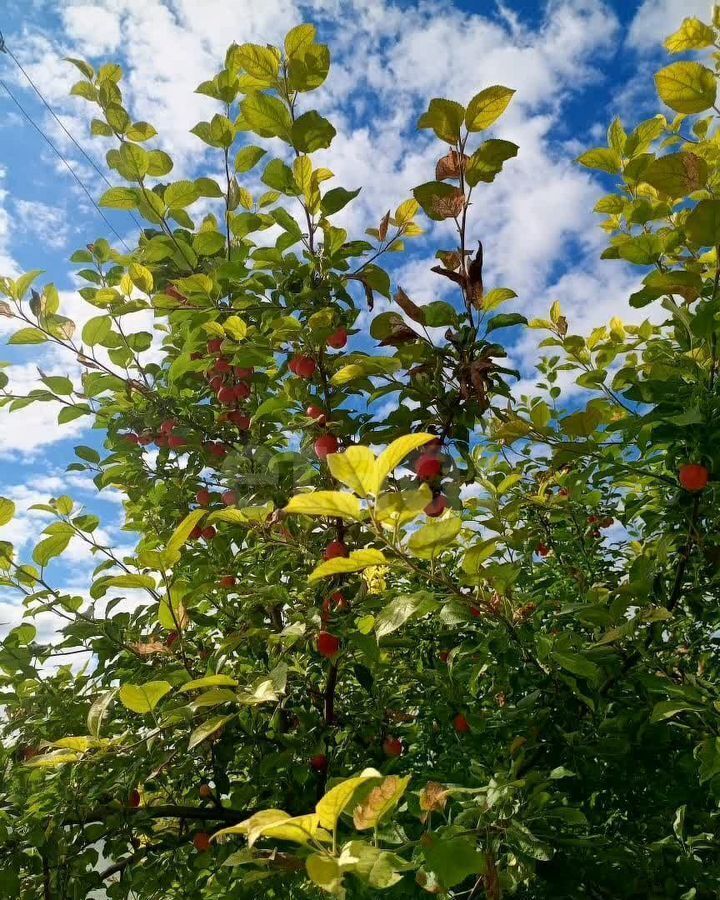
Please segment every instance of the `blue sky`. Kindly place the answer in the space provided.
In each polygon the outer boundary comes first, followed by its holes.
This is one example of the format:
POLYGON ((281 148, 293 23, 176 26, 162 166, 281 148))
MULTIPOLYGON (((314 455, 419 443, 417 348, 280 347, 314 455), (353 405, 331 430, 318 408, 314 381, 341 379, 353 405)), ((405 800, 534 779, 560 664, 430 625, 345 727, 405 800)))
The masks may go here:
MULTIPOLYGON (((637 274, 622 264, 598 262, 604 240, 591 211, 597 197, 608 189, 572 162, 583 149, 603 143, 605 127, 618 112, 629 126, 659 110, 651 75, 663 62, 662 39, 687 15, 709 16, 710 0, 484 0, 437 3, 381 0, 247 0, 26 0, 5 5, 0 20, 6 41, 76 139, 101 164, 106 147, 89 137, 90 106, 66 95, 75 75, 63 56, 83 56, 94 62, 119 61, 126 71, 126 99, 138 119, 152 121, 177 164, 171 178, 216 172, 217 163, 188 129, 213 113, 213 102, 192 92, 198 83, 216 72, 230 41, 279 42, 287 29, 300 21, 313 21, 334 54, 329 84, 317 93, 317 104, 339 132, 324 161, 337 174, 335 184, 364 190, 340 222, 357 236, 408 195, 413 186, 431 178, 439 145, 413 125, 430 97, 446 96, 466 102, 478 89, 497 82, 517 89, 516 98, 494 134, 520 144, 520 154, 475 203, 473 229, 486 245, 486 285, 512 287, 518 294, 517 308, 529 316, 542 313, 559 297, 574 330, 584 332, 626 309, 627 296, 636 286, 637 274)), ((86 319, 68 258, 75 249, 109 231, 72 179, 0 88, 0 276, 40 267, 60 288, 66 313, 86 319)), ((10 415, 0 409, 0 495, 14 498, 20 511, 17 521, 0 532, 29 552, 45 520, 26 507, 66 492, 102 515, 108 540, 125 545, 130 537, 119 532, 122 510, 117 496, 97 493, 84 476, 63 474, 77 443, 97 443, 99 435, 83 432, 84 420, 58 428, 51 406, 42 403, 10 415)), ((90 191, 98 197, 105 187, 47 113, 8 57, 0 55, 0 75, 43 129, 56 141, 90 191)), ((393 276, 418 303, 437 299, 445 289, 428 270, 435 247, 444 245, 437 227, 395 263, 393 276)), ((3 347, 0 359, 13 364, 11 385, 20 393, 32 388, 38 364, 47 372, 73 374, 66 361, 46 350, 29 352, 3 347)), ((79 546, 53 573, 57 584, 84 591, 93 562, 79 546)), ((516 340, 510 352, 530 389, 536 352, 533 337, 516 340)), ((12 598, 0 596, 0 628, 18 618, 12 598)), ((132 222, 117 214, 112 222, 120 232, 132 235, 132 222)), ((7 321, 0 318, 0 342, 8 335, 7 321)), ((57 624, 48 616, 42 630, 50 632, 57 624)))

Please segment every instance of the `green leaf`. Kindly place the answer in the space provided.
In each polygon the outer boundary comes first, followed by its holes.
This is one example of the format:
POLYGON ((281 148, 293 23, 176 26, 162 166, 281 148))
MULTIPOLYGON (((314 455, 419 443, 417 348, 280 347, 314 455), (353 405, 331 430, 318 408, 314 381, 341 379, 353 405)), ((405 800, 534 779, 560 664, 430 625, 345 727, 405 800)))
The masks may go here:
POLYGON ((273 48, 247 43, 233 48, 233 64, 239 66, 254 78, 268 86, 274 85, 277 81, 280 68, 280 60, 278 52, 273 48))
POLYGON ((91 318, 87 321, 82 330, 82 342, 88 346, 94 346, 102 342, 110 335, 112 328, 112 320, 110 316, 104 315, 91 318))
POLYGON ((337 491, 320 490, 292 496, 285 509, 285 513, 312 516, 338 517, 357 522, 362 516, 362 511, 359 499, 353 494, 337 491))
POLYGON ((517 156, 519 149, 517 145, 509 141, 490 139, 482 144, 471 156, 466 169, 466 178, 467 184, 473 187, 480 182, 488 183, 492 182, 502 169, 504 162, 517 156))
POLYGON ((344 897, 345 893, 342 887, 342 870, 337 859, 329 854, 316 852, 307 857, 305 862, 307 874, 311 882, 321 888, 325 892, 340 897, 344 897))
POLYGON ((221 674, 215 674, 186 682, 177 689, 180 691, 185 692, 213 687, 236 687, 238 684, 237 680, 229 676, 221 674))
POLYGON ((251 93, 240 104, 242 115, 247 124, 254 132, 263 137, 279 137, 286 141, 291 143, 291 135, 292 121, 287 107, 277 98, 261 93, 251 93))
POLYGON ((432 129, 439 139, 450 144, 455 144, 460 139, 461 131, 465 116, 465 108, 457 102, 445 99, 435 98, 430 101, 428 110, 420 118, 417 125, 418 129, 432 129))
POLYGON ((704 159, 690 152, 680 152, 667 155, 651 162, 645 171, 643 176, 644 180, 662 194, 672 199, 684 197, 705 186, 708 175, 708 166, 704 159))
POLYGON ((6 525, 12 519, 15 514, 16 507, 14 502, 11 500, 6 498, 0 497, 0 527, 6 525))
POLYGON ((441 518, 432 519, 416 531, 412 533, 408 542, 408 549, 416 556, 423 559, 432 559, 453 544, 462 526, 462 520, 456 515, 445 515, 441 518))
POLYGON ((291 138, 293 146, 302 153, 311 153, 319 149, 325 149, 329 147, 336 134, 336 130, 329 121, 312 109, 295 120, 291 130, 291 138))
POLYGON ((45 342, 49 339, 43 332, 36 328, 32 327, 27 327, 16 332, 8 339, 7 343, 13 345, 39 344, 45 342))
POLYGON ((250 171, 267 152, 265 149, 255 146, 250 145, 242 148, 238 153, 235 160, 235 171, 239 173, 244 173, 250 171))
POLYGON ((33 560, 41 567, 46 567, 50 560, 62 554, 67 547, 72 536, 72 532, 68 533, 61 533, 50 534, 50 535, 38 543, 34 549, 32 555, 33 560))
POLYGON ((131 210, 137 208, 138 204, 138 196, 135 189, 122 187, 114 187, 107 190, 100 198, 98 202, 101 207, 124 210, 131 210))
POLYGON ((715 75, 711 70, 697 62, 677 62, 666 67, 654 76, 659 96, 665 104, 678 113, 691 114, 699 113, 711 108, 715 104, 717 88, 715 75))
POLYGON ((459 835, 453 828, 448 827, 425 835, 421 845, 427 868, 434 873, 443 889, 448 890, 464 881, 471 874, 477 875, 485 871, 485 856, 478 850, 476 842, 472 837, 459 835))
POLYGON ((328 216, 337 212, 343 208, 360 193, 360 188, 354 191, 349 191, 341 187, 337 187, 328 191, 322 198, 320 207, 323 215, 328 216))
POLYGON ((87 725, 90 735, 96 738, 100 738, 100 733, 105 716, 110 705, 113 701, 117 693, 117 689, 113 688, 100 695, 92 704, 88 712, 87 719, 87 725))
POLYGON ((685 229, 690 240, 701 246, 717 246, 720 242, 720 200, 708 199, 700 202, 690 213, 685 224, 685 229))
POLYGON ((188 744, 188 751, 192 749, 214 734, 235 717, 235 713, 230 715, 216 716, 210 718, 195 728, 190 736, 188 744))
POLYGON ((375 623, 375 632, 378 641, 383 637, 396 631, 411 619, 419 618, 437 609, 438 605, 431 595, 423 592, 411 595, 403 595, 395 598, 378 614, 375 623))
POLYGON ((164 195, 164 200, 167 206, 174 209, 184 208, 195 202, 199 197, 199 192, 196 185, 193 181, 184 180, 167 185, 164 195))
POLYGON ((291 169, 280 159, 273 159, 267 164, 262 177, 262 182, 273 189, 290 196, 297 196, 301 194, 301 191, 295 180, 291 169))
POLYGON ((573 674, 584 678, 594 684, 598 683, 601 676, 601 669, 594 663, 581 653, 566 651, 553 651, 552 655, 555 660, 560 666, 573 674))
POLYGON ((496 85, 487 88, 474 96, 468 105, 465 117, 465 123, 468 131, 473 132, 481 131, 488 128, 502 115, 509 104, 515 92, 514 90, 503 86, 496 85))
POLYGON ((464 205, 464 194, 457 186, 440 181, 430 181, 413 188, 413 195, 428 217, 434 220, 439 221, 459 216, 462 212, 464 205))
POLYGON ((129 573, 110 577, 104 582, 107 587, 132 588, 143 589, 153 591, 156 587, 156 583, 154 578, 149 575, 137 574, 129 573))
POLYGON ((701 707, 697 707, 686 701, 667 700, 659 702, 654 705, 650 719, 651 722, 657 722, 664 721, 681 713, 690 712, 701 715, 703 711, 701 707))
POLYGON ((528 320, 522 315, 518 313, 505 313, 492 317, 487 324, 487 333, 501 328, 512 327, 519 325, 528 325, 528 320))
POLYGON ((140 714, 146 714, 152 712, 163 697, 173 689, 167 681, 151 681, 141 685, 125 684, 120 687, 119 694, 120 701, 127 709, 140 714))
POLYGON ((597 148, 586 152, 576 159, 578 163, 590 169, 602 171, 611 174, 619 174, 621 170, 622 161, 618 153, 614 150, 610 148, 597 148))

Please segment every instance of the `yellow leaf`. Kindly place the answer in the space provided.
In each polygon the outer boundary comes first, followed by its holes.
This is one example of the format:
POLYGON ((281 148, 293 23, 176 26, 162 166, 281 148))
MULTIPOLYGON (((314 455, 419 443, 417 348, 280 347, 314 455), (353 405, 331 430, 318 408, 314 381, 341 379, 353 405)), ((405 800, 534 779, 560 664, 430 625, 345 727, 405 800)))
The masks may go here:
POLYGON ((84 753, 91 749, 93 749, 107 746, 111 742, 107 739, 101 739, 88 736, 73 736, 63 738, 53 742, 54 747, 79 753, 84 753))
POLYGON ((375 483, 373 493, 377 494, 382 487, 387 477, 407 455, 437 437, 429 433, 418 433, 401 437, 392 442, 381 454, 375 463, 375 483))
POLYGON ((375 518, 381 523, 393 527, 404 524, 417 517, 432 500, 432 493, 427 484, 423 484, 416 490, 397 492, 386 492, 379 495, 375 508, 375 518))
POLYGON ((483 130, 491 126, 504 112, 511 100, 515 90, 499 85, 495 85, 485 89, 473 97, 468 105, 465 117, 465 122, 469 131, 474 132, 483 130))
POLYGON ((309 581, 315 581, 332 575, 358 572, 370 566, 389 565, 389 562, 381 551, 372 548, 350 552, 349 558, 341 557, 325 561, 316 567, 309 577, 309 581))
POLYGON ((360 446, 350 446, 342 453, 332 453, 327 456, 326 461, 333 477, 352 490, 361 497, 365 497, 375 489, 375 455, 368 447, 360 446))
POLYGON ((260 811, 247 819, 235 825, 219 830, 212 835, 212 841, 227 835, 233 835, 238 834, 247 836, 249 846, 252 846, 261 835, 264 827, 273 823, 286 820, 290 818, 289 814, 281 810, 273 809, 269 809, 260 811))
POLYGON ((411 222, 420 209, 419 204, 413 197, 401 203, 396 209, 394 218, 398 226, 401 226, 411 222))
POLYGON ((697 62, 677 62, 666 67, 655 75, 656 86, 660 97, 667 106, 679 113, 692 114, 702 112, 712 107, 715 103, 717 88, 715 76, 711 70, 697 62))
POLYGON ((224 322, 224 332, 236 342, 242 341, 246 337, 248 328, 246 323, 238 316, 232 315, 224 322))
POLYGON ((436 556, 453 543, 463 525, 459 517, 452 515, 447 515, 442 518, 432 520, 412 534, 408 542, 408 548, 414 555, 424 559, 430 559, 436 556))
POLYGON ((160 699, 172 689, 170 684, 165 681, 151 681, 140 685, 126 684, 121 686, 119 693, 119 699, 126 708, 136 713, 143 714, 151 712, 156 706, 160 699))
POLYGON ((59 750, 39 755, 32 758, 28 761, 24 763, 25 766, 35 768, 53 767, 78 761, 82 755, 81 753, 64 750, 59 750))
POLYGON ((293 496, 285 508, 285 512, 313 516, 339 517, 352 520, 359 520, 362 516, 362 511, 359 499, 351 494, 338 491, 315 491, 308 493, 293 496))
POLYGON ((347 895, 342 885, 342 870, 337 859, 329 854, 319 853, 314 853, 307 858, 306 863, 307 874, 311 881, 326 892, 342 899, 347 895))
POLYGON ((217 674, 204 677, 187 682, 180 686, 178 690, 184 692, 213 687, 233 687, 237 686, 237 681, 229 676, 220 674, 217 674))
POLYGON ((315 813, 294 817, 289 817, 283 821, 267 825, 261 830, 264 837, 304 844, 313 838, 322 840, 327 838, 326 834, 320 831, 319 816, 315 813))
POLYGON ((382 819, 394 809, 404 793, 411 779, 411 776, 402 777, 394 776, 387 776, 380 785, 372 789, 366 800, 357 806, 353 814, 353 821, 358 831, 376 827, 382 819))
POLYGON ((715 38, 713 29, 698 19, 689 17, 684 20, 678 30, 666 39, 664 46, 671 53, 679 53, 694 50, 704 49, 713 45, 715 38))
POLYGON ((170 555, 178 553, 195 527, 206 514, 205 509, 197 509, 189 513, 176 528, 167 545, 166 552, 170 555))
POLYGON ((380 773, 373 769, 366 769, 360 775, 344 780, 329 790, 317 803, 316 810, 321 826, 330 831, 334 830, 339 817, 360 785, 372 779, 381 777, 380 773))

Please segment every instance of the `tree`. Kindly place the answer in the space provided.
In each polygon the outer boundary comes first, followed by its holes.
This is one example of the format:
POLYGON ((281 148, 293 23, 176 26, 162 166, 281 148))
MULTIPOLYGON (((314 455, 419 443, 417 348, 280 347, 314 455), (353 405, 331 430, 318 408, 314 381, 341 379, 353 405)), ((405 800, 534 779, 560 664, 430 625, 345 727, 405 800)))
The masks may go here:
MULTIPOLYGON (((125 254, 101 238, 73 256, 92 315, 78 335, 52 284, 35 290, 39 272, 0 281, 0 313, 19 322, 11 344, 54 343, 82 367, 81 378, 46 376, 26 398, 4 392, 3 405, 60 402, 59 424, 84 416, 105 433, 104 453, 80 446, 72 470, 92 473, 97 487, 123 490, 134 552, 120 555, 98 538, 99 520, 62 495, 44 507, 55 516, 27 561, 1 543, 2 584, 22 596, 28 620, 8 634, 0 651, 3 704, 0 885, 7 897, 81 898, 104 886, 109 898, 386 896, 711 898, 720 890, 717 826, 720 773, 718 661, 720 406, 718 387, 720 168, 715 127, 717 73, 696 59, 672 63, 655 76, 660 99, 676 116, 657 115, 627 132, 617 118, 608 129, 608 146, 588 151, 578 162, 609 175, 614 189, 596 205, 610 242, 604 256, 641 266, 644 284, 629 301, 649 314, 639 325, 618 318, 584 338, 556 303, 545 321, 497 311, 516 295, 508 288, 482 284, 482 249, 473 236, 471 198, 519 152, 515 144, 485 136, 511 101, 511 89, 487 86, 467 104, 433 98, 418 124, 439 139, 436 174, 359 239, 332 222, 358 191, 324 184, 333 174, 312 161, 336 131, 306 100, 328 75, 330 56, 309 24, 288 33, 283 48, 231 45, 222 71, 199 87, 221 111, 192 130, 213 149, 224 176, 170 182, 171 157, 149 145, 156 131, 123 107, 120 67, 73 61, 83 76, 72 90, 95 106, 92 133, 113 142, 106 161, 125 184, 105 193, 101 204, 144 220, 136 248, 125 254), (419 306, 382 270, 383 257, 421 233, 420 210, 449 235, 428 277, 450 281, 455 298, 419 306), (544 332, 538 393, 515 400, 499 332, 519 325, 544 332), (53 588, 51 566, 72 540, 88 544, 99 559, 87 600, 53 588), (58 646, 39 643, 31 619, 45 609, 66 620, 58 646), (45 670, 51 656, 81 651, 91 655, 86 667, 45 670), (155 331, 133 331, 136 312, 152 313, 155 331), (262 165, 262 196, 245 186, 262 165), (561 376, 581 390, 563 399, 561 376), (386 417, 374 414, 380 399, 394 404, 386 417), (369 336, 356 326, 373 313, 369 336)), ((717 48, 720 13, 710 26, 689 18, 666 44, 671 53, 717 48)), ((0 524, 15 515, 12 502, 0 499, 0 524)))

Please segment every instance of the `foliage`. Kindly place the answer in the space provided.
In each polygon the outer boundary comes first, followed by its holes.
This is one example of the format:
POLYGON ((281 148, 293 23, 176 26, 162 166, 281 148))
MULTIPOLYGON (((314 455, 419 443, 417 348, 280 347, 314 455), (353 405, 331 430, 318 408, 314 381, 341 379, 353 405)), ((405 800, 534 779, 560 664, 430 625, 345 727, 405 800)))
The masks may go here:
MULTIPOLYGON (((719 893, 720 699, 718 680, 720 401, 718 383, 720 188, 715 70, 698 60, 674 62, 656 75, 660 98, 677 116, 657 115, 628 132, 617 118, 608 129, 608 145, 585 153, 579 163, 612 176, 613 191, 596 204, 609 239, 605 257, 641 266, 644 279, 629 304, 649 311, 639 326, 615 319, 583 338, 556 302, 543 321, 497 311, 515 296, 510 288, 482 285, 482 246, 468 244, 471 196, 513 162, 517 146, 485 134, 513 98, 509 88, 489 86, 467 104, 433 98, 418 124, 442 143, 435 175, 358 239, 333 222, 358 191, 337 185, 312 156, 330 145, 336 131, 306 100, 327 78, 330 56, 310 24, 291 30, 282 48, 231 45, 222 71, 197 89, 217 102, 218 113, 193 129, 224 176, 168 181, 173 165, 147 122, 134 122, 122 102, 120 67, 74 61, 82 76, 72 91, 96 107, 91 133, 112 143, 106 161, 124 183, 107 191, 101 203, 144 219, 136 248, 125 254, 99 239, 73 256, 92 315, 79 329, 62 311, 56 287, 34 288, 40 272, 1 281, 0 313, 18 322, 11 344, 53 344, 81 366, 80 377, 45 376, 28 396, 12 395, 1 372, 2 404, 13 410, 38 402, 60 403, 59 424, 85 417, 104 433, 104 452, 81 446, 71 470, 91 474, 99 490, 121 489, 132 552, 106 547, 96 518, 62 495, 41 508, 54 515, 28 561, 3 542, 1 584, 22 596, 26 618, 0 648, 3 719, 0 882, 4 897, 84 897, 105 884, 108 897, 387 897, 710 898, 719 893), (458 235, 431 270, 456 297, 419 306, 378 264, 421 232, 420 210, 458 235), (498 331, 519 326, 544 332, 537 393, 516 400, 498 331), (98 560, 87 600, 53 587, 52 564, 73 541, 89 546, 98 560), (58 646, 39 642, 32 618, 47 609, 65 621, 58 646), (48 660, 83 651, 88 663, 47 668, 48 660)), ((711 25, 688 19, 666 45, 672 53, 716 48, 720 16, 711 25)), ((13 520, 13 504, 0 499, 0 525, 13 520)))

